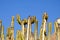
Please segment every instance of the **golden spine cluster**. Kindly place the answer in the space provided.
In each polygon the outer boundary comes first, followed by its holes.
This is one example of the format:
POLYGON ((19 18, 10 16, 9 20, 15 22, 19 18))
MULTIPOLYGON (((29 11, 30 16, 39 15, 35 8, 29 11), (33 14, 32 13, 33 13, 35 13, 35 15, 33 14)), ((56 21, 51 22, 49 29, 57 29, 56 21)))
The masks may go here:
MULTIPOLYGON (((38 34, 38 21, 35 16, 30 17, 32 16, 30 16, 26 19, 21 20, 20 16, 18 15, 16 16, 17 20, 18 23, 20 23, 18 24, 22 26, 22 30, 17 30, 16 37, 15 39, 14 38, 14 16, 12 16, 12 19, 10 27, 8 27, 7 31, 6 40, 45 40, 51 40, 51 36, 52 28, 52 23, 51 22, 47 23, 48 17, 47 13, 45 12, 43 15, 42 20, 42 24, 40 30, 40 34, 38 34), (32 33, 32 24, 35 24, 34 31, 34 33, 32 33), (46 29, 48 27, 48 32, 47 34, 46 29), (24 26, 27 25, 27 27, 24 26), (47 25, 48 25, 49 26, 47 26, 47 25), (39 36, 38 37, 38 35, 39 35, 39 36)), ((54 26, 55 28, 56 40, 60 40, 60 20, 59 18, 56 22, 55 20, 54 26)), ((2 25, 2 21, 0 19, 0 40, 5 40, 4 33, 4 27, 2 25)))

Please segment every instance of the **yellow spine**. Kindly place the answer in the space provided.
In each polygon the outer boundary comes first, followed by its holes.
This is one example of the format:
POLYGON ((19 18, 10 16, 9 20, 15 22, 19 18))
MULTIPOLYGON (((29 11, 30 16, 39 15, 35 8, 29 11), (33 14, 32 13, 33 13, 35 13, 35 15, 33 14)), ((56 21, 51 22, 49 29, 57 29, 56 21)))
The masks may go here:
POLYGON ((52 23, 49 23, 48 26, 48 40, 51 40, 51 35, 52 27, 52 23))

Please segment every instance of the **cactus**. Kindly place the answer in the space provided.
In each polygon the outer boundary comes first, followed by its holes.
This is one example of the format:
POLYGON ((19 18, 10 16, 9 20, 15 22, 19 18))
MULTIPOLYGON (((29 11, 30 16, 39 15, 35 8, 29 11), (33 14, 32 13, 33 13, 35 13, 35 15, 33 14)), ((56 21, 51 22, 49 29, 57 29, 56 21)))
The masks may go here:
POLYGON ((6 40, 14 40, 14 16, 12 16, 11 26, 7 29, 7 35, 6 40))
POLYGON ((52 23, 50 23, 52 22, 48 23, 48 40, 51 40, 51 37, 50 39, 51 35, 52 27, 52 23))

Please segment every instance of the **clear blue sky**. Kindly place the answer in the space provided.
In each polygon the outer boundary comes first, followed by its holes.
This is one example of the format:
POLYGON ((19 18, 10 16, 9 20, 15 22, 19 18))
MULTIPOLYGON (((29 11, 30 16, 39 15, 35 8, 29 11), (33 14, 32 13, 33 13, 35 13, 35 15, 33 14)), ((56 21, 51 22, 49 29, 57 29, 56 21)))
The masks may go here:
MULTIPOLYGON (((19 0, 0 0, 0 20, 2 20, 2 23, 4 27, 4 33, 6 36, 7 29, 10 25, 11 21, 11 17, 14 16, 15 16, 14 30, 15 31, 14 34, 15 32, 14 36, 16 36, 16 31, 21 29, 21 26, 17 23, 16 18, 16 14, 19 14, 21 17, 21 19, 28 18, 28 16, 36 16, 36 17, 38 20, 38 32, 39 34, 41 24, 42 22, 42 16, 44 11, 46 11, 48 14, 48 22, 52 22, 52 23, 54 26, 54 21, 58 18, 60 17, 60 0, 36 0, 38 1, 34 0, 29 0, 31 1, 27 0, 21 0, 23 1, 19 0)), ((53 25, 52 28, 53 29, 52 32, 54 32, 54 27, 53 25)), ((33 29, 35 28, 32 28, 32 31, 35 31, 33 29)))

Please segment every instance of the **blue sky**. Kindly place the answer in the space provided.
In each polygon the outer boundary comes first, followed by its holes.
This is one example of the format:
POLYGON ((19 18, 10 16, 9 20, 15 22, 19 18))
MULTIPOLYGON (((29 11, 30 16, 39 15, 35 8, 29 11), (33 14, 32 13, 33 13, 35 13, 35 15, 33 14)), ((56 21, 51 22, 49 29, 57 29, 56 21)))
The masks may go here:
MULTIPOLYGON (((47 12, 48 16, 48 22, 52 22, 52 32, 54 32, 54 21, 58 18, 60 17, 60 0, 0 0, 0 20, 2 20, 2 23, 4 27, 4 33, 6 37, 7 29, 10 25, 11 21, 11 17, 14 16, 15 16, 14 30, 15 31, 14 34, 15 32, 14 36, 16 36, 16 31, 21 29, 21 26, 17 23, 16 18, 16 14, 19 14, 21 17, 21 19, 28 18, 28 16, 36 16, 36 17, 38 20, 38 32, 39 34, 41 23, 42 25, 42 16, 45 11, 47 12)), ((35 31, 33 29, 35 28, 33 27, 32 26, 32 31, 35 31)))

